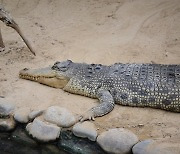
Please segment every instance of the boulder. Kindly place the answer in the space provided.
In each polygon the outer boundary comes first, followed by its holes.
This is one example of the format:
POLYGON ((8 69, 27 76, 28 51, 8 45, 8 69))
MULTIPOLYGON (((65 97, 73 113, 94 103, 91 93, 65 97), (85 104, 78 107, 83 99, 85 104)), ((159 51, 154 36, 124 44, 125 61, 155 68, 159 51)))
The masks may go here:
POLYGON ((111 129, 107 131, 104 132, 97 137, 97 141, 98 143, 101 147, 103 149, 107 152, 109 153, 120 154, 130 154, 133 146, 135 144, 138 142, 138 139, 136 135, 130 131, 126 129, 122 128, 117 128, 115 129, 111 129))
POLYGON ((26 129, 31 136, 40 141, 45 142, 56 140, 59 137, 60 133, 60 129, 61 131, 60 127, 57 126, 53 124, 47 123, 49 122, 44 122, 39 119, 35 118, 33 122, 28 124, 26 127, 26 129))
POLYGON ((44 111, 45 110, 34 110, 30 112, 28 116, 29 120, 32 120, 41 115, 44 111))
POLYGON ((88 121, 86 121, 82 123, 78 123, 74 125, 72 130, 74 135, 78 137, 87 138, 92 141, 96 141, 97 133, 96 129, 94 124, 88 121))
POLYGON ((2 117, 7 116, 13 113, 14 109, 15 109, 15 105, 12 104, 8 102, 3 99, 0 99, 0 116, 2 117))
POLYGON ((46 110, 44 115, 44 119, 49 122, 52 123, 56 124, 61 127, 70 127, 76 123, 76 119, 74 115, 69 111, 65 108, 60 107, 56 106, 52 106, 50 107, 46 110))
POLYGON ((0 119, 0 131, 9 131, 13 130, 16 126, 16 123, 12 116, 10 118, 6 118, 0 119))
POLYGON ((24 108, 21 108, 15 111, 14 115, 14 119, 18 122, 23 123, 27 123, 29 121, 29 117, 28 116, 30 112, 30 108, 26 108, 28 107, 24 108))
POLYGON ((150 146, 148 145, 154 142, 154 140, 150 139, 149 139, 139 142, 133 146, 132 150, 133 152, 133 154, 142 154, 146 153, 146 149, 149 149, 146 147, 150 146))
POLYGON ((180 142, 173 142, 175 141, 171 142, 169 141, 155 140, 148 139, 143 141, 142 141, 138 143, 134 146, 132 150, 133 152, 133 154, 180 154, 180 142))

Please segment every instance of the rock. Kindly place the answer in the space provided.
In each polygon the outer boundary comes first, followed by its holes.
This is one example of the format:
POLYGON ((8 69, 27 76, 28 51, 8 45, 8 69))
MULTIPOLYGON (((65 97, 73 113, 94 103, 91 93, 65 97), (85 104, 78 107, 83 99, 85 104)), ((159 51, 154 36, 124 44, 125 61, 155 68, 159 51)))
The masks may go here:
POLYGON ((159 140, 155 141, 156 140, 147 139, 149 140, 145 140, 138 143, 134 146, 132 150, 133 152, 133 154, 179 154, 180 152, 180 143, 173 142, 167 141, 169 142, 159 140))
POLYGON ((26 145, 26 147, 21 141, 21 143, 14 141, 13 142, 9 136, 5 138, 6 137, 1 137, 1 132, 0 134, 0 153, 3 154, 38 154, 40 153, 38 148, 37 147, 35 148, 26 145))
POLYGON ((16 123, 12 116, 10 118, 2 119, 0 119, 0 131, 9 131, 13 130, 16 126, 16 123))
POLYGON ((0 132, 0 154, 67 154, 61 147, 61 149, 57 146, 57 142, 50 143, 46 144, 37 142, 34 140, 28 135, 27 134, 23 124, 18 124, 14 132, 0 132))
POLYGON ((41 153, 44 154, 67 154, 67 152, 61 151, 60 150, 56 145, 46 144, 48 145, 44 144, 46 145, 41 146, 41 153))
POLYGON ((92 141, 96 141, 97 133, 95 126, 93 123, 86 121, 82 123, 78 123, 74 125, 72 130, 74 135, 78 137, 87 138, 92 141))
POLYGON ((145 140, 140 142, 133 146, 135 147, 132 148, 133 154, 143 154, 147 152, 145 152, 147 148, 150 143, 155 142, 153 140, 149 139, 150 140, 145 140))
POLYGON ((97 141, 100 146, 107 152, 117 154, 130 154, 133 146, 135 144, 139 141, 138 140, 137 136, 130 131, 122 128, 118 128, 116 129, 111 129, 107 131, 104 132, 97 137, 97 141))
POLYGON ((65 108, 60 107, 56 106, 52 106, 50 107, 46 110, 46 111, 44 115, 44 119, 49 122, 56 124, 61 127, 71 127, 74 123, 75 125, 76 120, 75 116, 69 111, 65 108))
POLYGON ((29 120, 33 120, 34 119, 42 114, 44 110, 35 110, 31 112, 30 112, 28 116, 29 120))
POLYGON ((34 140, 25 132, 25 128, 21 126, 17 126, 15 130, 16 131, 13 131, 11 135, 11 139, 12 141, 20 144, 26 146, 24 147, 28 146, 33 147, 39 146, 37 142, 34 140))
POLYGON ((62 131, 60 135, 60 137, 58 141, 58 146, 60 149, 64 149, 64 150, 69 152, 67 153, 78 154, 105 154, 105 153, 101 147, 96 143, 98 142, 95 142, 91 141, 86 138, 80 138, 73 135, 72 131, 66 130, 67 131, 62 131))
POLYGON ((29 117, 28 116, 30 112, 30 108, 21 108, 17 110, 16 110, 14 114, 14 119, 18 122, 23 123, 27 123, 29 121, 29 117))
POLYGON ((4 99, 0 99, 0 116, 3 116, 1 117, 6 116, 7 116, 13 113, 14 109, 15 109, 15 105, 14 105, 10 103, 5 101, 4 99))
POLYGON ((36 118, 33 122, 28 124, 26 127, 26 129, 28 132, 30 134, 35 138, 40 141, 46 142, 55 140, 59 137, 60 133, 60 131, 61 129, 57 126, 53 124, 47 123, 49 122, 44 122, 36 118))

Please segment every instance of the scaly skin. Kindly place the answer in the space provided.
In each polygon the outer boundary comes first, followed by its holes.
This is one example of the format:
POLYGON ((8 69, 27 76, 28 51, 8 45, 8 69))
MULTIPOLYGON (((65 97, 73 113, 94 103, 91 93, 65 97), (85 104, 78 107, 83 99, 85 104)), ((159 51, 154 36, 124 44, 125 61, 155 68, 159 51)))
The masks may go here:
POLYGON ((57 88, 61 88, 65 91, 72 93, 81 95, 93 98, 98 98, 100 102, 99 106, 94 107, 87 112, 81 117, 81 121, 88 119, 94 119, 95 117, 102 116, 108 113, 113 110, 115 103, 118 104, 136 107, 149 107, 162 109, 174 112, 180 112, 180 65, 171 65, 149 64, 124 64, 118 63, 108 66, 97 64, 74 63, 69 60, 62 62, 57 62, 51 67, 40 69, 31 70, 27 69, 22 70, 19 74, 20 78, 28 79, 34 81, 53 87, 57 88))

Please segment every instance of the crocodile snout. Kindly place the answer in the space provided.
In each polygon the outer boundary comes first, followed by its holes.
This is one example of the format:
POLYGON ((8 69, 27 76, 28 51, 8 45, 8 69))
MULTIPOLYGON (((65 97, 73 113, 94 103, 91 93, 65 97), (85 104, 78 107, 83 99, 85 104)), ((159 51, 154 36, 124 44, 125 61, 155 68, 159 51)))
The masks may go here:
POLYGON ((21 78, 25 75, 27 75, 27 71, 30 69, 27 68, 23 68, 25 69, 20 70, 19 75, 21 78))

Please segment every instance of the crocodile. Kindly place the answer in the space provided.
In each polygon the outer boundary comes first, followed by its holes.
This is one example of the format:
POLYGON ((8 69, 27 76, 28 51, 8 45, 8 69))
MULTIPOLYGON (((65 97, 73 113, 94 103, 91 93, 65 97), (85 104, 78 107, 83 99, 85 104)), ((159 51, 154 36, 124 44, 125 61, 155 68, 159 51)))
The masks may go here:
POLYGON ((31 80, 52 87, 56 88, 60 88, 67 92, 81 95, 93 98, 97 98, 100 103, 96 106, 90 109, 81 116, 80 121, 89 120, 93 120, 97 117, 107 114, 113 110, 115 103, 117 104, 134 107, 149 107, 154 108, 161 109, 174 112, 180 112, 180 65, 149 64, 134 64, 136 63, 129 64, 117 63, 108 66, 99 64, 76 63, 69 60, 65 60, 67 61, 57 62, 53 65, 48 67, 37 69, 29 69, 25 68, 19 72, 19 77, 25 79, 31 80))

